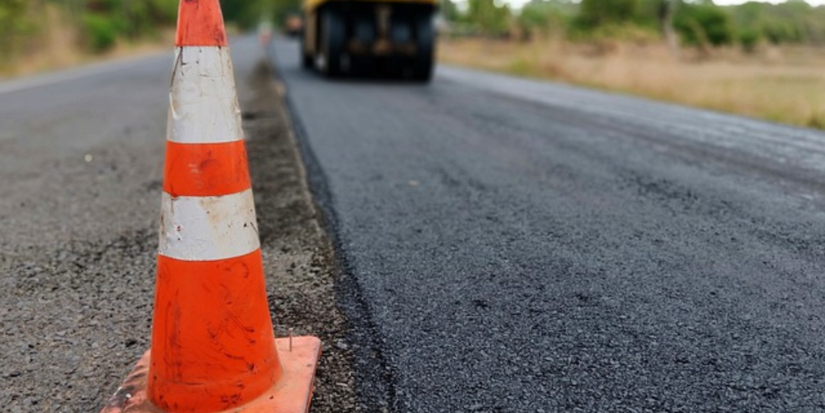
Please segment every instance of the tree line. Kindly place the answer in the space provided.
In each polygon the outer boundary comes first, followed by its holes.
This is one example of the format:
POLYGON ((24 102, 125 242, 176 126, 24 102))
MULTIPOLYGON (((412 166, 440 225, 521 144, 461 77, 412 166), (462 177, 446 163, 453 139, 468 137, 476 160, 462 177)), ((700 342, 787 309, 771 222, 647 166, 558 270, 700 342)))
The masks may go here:
MULTIPOLYGON (((736 6, 719 6, 707 0, 531 0, 520 10, 513 10, 501 0, 466 0, 460 8, 454 0, 441 0, 440 14, 454 33, 525 38, 547 35, 562 35, 574 40, 579 39, 610 38, 636 40, 663 37, 670 42, 703 47, 739 45, 748 50, 761 43, 825 45, 825 6, 814 7, 802 0, 791 0, 778 4, 751 2, 736 6)), ((157 35, 161 29, 174 27, 179 0, 0 0, 0 65, 9 61, 15 56, 38 46, 40 35, 48 29, 44 11, 52 10, 78 34, 78 46, 91 52, 102 52, 111 48, 119 41, 137 41, 157 35)), ((300 0, 221 0, 225 20, 244 28, 254 27, 263 17, 281 22, 286 14, 299 11, 300 0)))
MULTIPOLYGON (((77 34, 77 47, 92 52, 103 52, 110 49, 119 41, 138 41, 156 36, 162 31, 175 26, 179 0, 0 0, 0 66, 16 57, 40 46, 52 20, 46 18, 47 12, 57 15, 60 24, 77 34)), ((264 16, 275 15, 290 2, 296 3, 296 0, 220 0, 226 21, 244 28, 253 27, 264 16)))
POLYGON ((735 6, 719 6, 708 0, 531 0, 520 10, 512 10, 508 5, 497 0, 468 0, 465 7, 460 7, 452 0, 442 0, 442 14, 453 32, 491 36, 516 36, 527 38, 539 35, 558 34, 574 39, 587 39, 608 37, 620 39, 647 39, 653 37, 663 37, 671 42, 704 47, 739 45, 746 49, 752 49, 760 43, 825 45, 825 6, 814 7, 803 0, 791 0, 777 4, 750 2, 735 6))

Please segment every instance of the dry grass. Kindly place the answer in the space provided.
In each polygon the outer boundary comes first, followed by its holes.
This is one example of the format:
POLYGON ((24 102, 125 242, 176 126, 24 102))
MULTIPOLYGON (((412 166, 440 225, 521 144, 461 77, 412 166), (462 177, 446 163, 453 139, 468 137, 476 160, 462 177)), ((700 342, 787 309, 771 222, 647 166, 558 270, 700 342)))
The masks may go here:
POLYGON ((545 40, 522 43, 476 39, 446 39, 440 44, 439 57, 443 62, 509 73, 522 76, 545 78, 633 94, 796 125, 825 129, 825 50, 796 48, 764 48, 751 56, 737 51, 716 51, 709 57, 688 51, 679 59, 673 58, 663 44, 574 44, 559 40, 545 40))
POLYGON ((92 54, 82 48, 77 30, 65 20, 65 16, 54 6, 49 6, 44 9, 45 21, 42 31, 34 38, 30 39, 25 51, 0 67, 0 79, 5 78, 28 75, 70 67, 91 62, 152 53, 165 48, 169 50, 174 43, 174 29, 168 29, 160 32, 157 38, 151 41, 143 41, 136 43, 118 42, 113 49, 103 54, 92 54))

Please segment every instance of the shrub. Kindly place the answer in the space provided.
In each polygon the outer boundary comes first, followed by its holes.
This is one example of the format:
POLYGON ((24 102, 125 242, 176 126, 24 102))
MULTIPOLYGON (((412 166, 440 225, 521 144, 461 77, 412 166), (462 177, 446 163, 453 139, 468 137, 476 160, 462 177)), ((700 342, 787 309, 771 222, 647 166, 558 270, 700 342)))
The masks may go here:
POLYGON ((712 45, 717 46, 731 44, 734 39, 734 27, 731 17, 721 8, 716 6, 712 3, 682 3, 678 9, 674 19, 674 26, 686 44, 704 46, 712 45))
POLYGON ((761 35, 759 31, 751 29, 743 29, 738 33, 739 42, 745 52, 752 53, 756 48, 761 39, 761 35))
POLYGON ((112 19, 96 14, 90 13, 83 16, 82 20, 84 37, 89 48, 96 52, 103 52, 113 47, 116 43, 118 32, 116 25, 112 19))
POLYGON ((35 32, 37 27, 31 12, 31 7, 26 0, 0 0, 0 40, 0 67, 10 61, 13 54, 23 47, 27 36, 31 35, 35 32))
POLYGON ((582 0, 581 5, 579 18, 584 26, 593 27, 606 24, 619 24, 627 22, 636 17, 639 4, 639 0, 582 0))

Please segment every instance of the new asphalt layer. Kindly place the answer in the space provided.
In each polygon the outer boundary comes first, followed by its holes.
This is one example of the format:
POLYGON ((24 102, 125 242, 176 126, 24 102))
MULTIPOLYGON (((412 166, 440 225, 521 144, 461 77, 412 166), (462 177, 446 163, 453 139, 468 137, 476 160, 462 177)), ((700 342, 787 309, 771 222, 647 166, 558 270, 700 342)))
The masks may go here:
MULTIPOLYGON (((814 412, 825 411, 823 343, 825 222, 825 133, 565 86, 441 66, 431 85, 355 80, 329 81, 298 68, 297 45, 277 38, 273 48, 316 201, 323 209, 341 271, 333 292, 335 266, 304 187, 304 176, 275 92, 254 37, 231 43, 244 117, 272 312, 277 332, 316 333, 326 340, 313 411, 322 412, 814 412), (334 295, 348 317, 350 329, 333 307, 334 295)), ((170 68, 174 62, 170 53, 0 83, 0 360, 0 412, 93 412, 98 410, 149 344, 170 68)))
POLYGON ((338 299, 352 323, 359 391, 368 411, 415 412, 808 412, 825 411, 825 348, 822 343, 825 309, 825 134, 623 96, 442 66, 430 85, 354 80, 329 81, 299 68, 297 44, 277 38, 273 47, 318 203, 324 207, 343 270, 338 299))

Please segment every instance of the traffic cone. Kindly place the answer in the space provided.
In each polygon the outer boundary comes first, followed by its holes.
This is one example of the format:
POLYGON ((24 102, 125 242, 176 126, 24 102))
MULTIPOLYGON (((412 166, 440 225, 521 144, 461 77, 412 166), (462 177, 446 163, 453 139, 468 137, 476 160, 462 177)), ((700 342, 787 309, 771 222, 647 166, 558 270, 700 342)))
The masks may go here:
POLYGON ((313 388, 315 368, 320 351, 320 340, 314 337, 274 338, 266 294, 257 226, 234 80, 223 21, 218 0, 180 0, 176 56, 171 86, 157 275, 151 347, 102 411, 106 413, 127 412, 213 413, 228 411, 234 412, 298 413, 307 411, 313 388))

